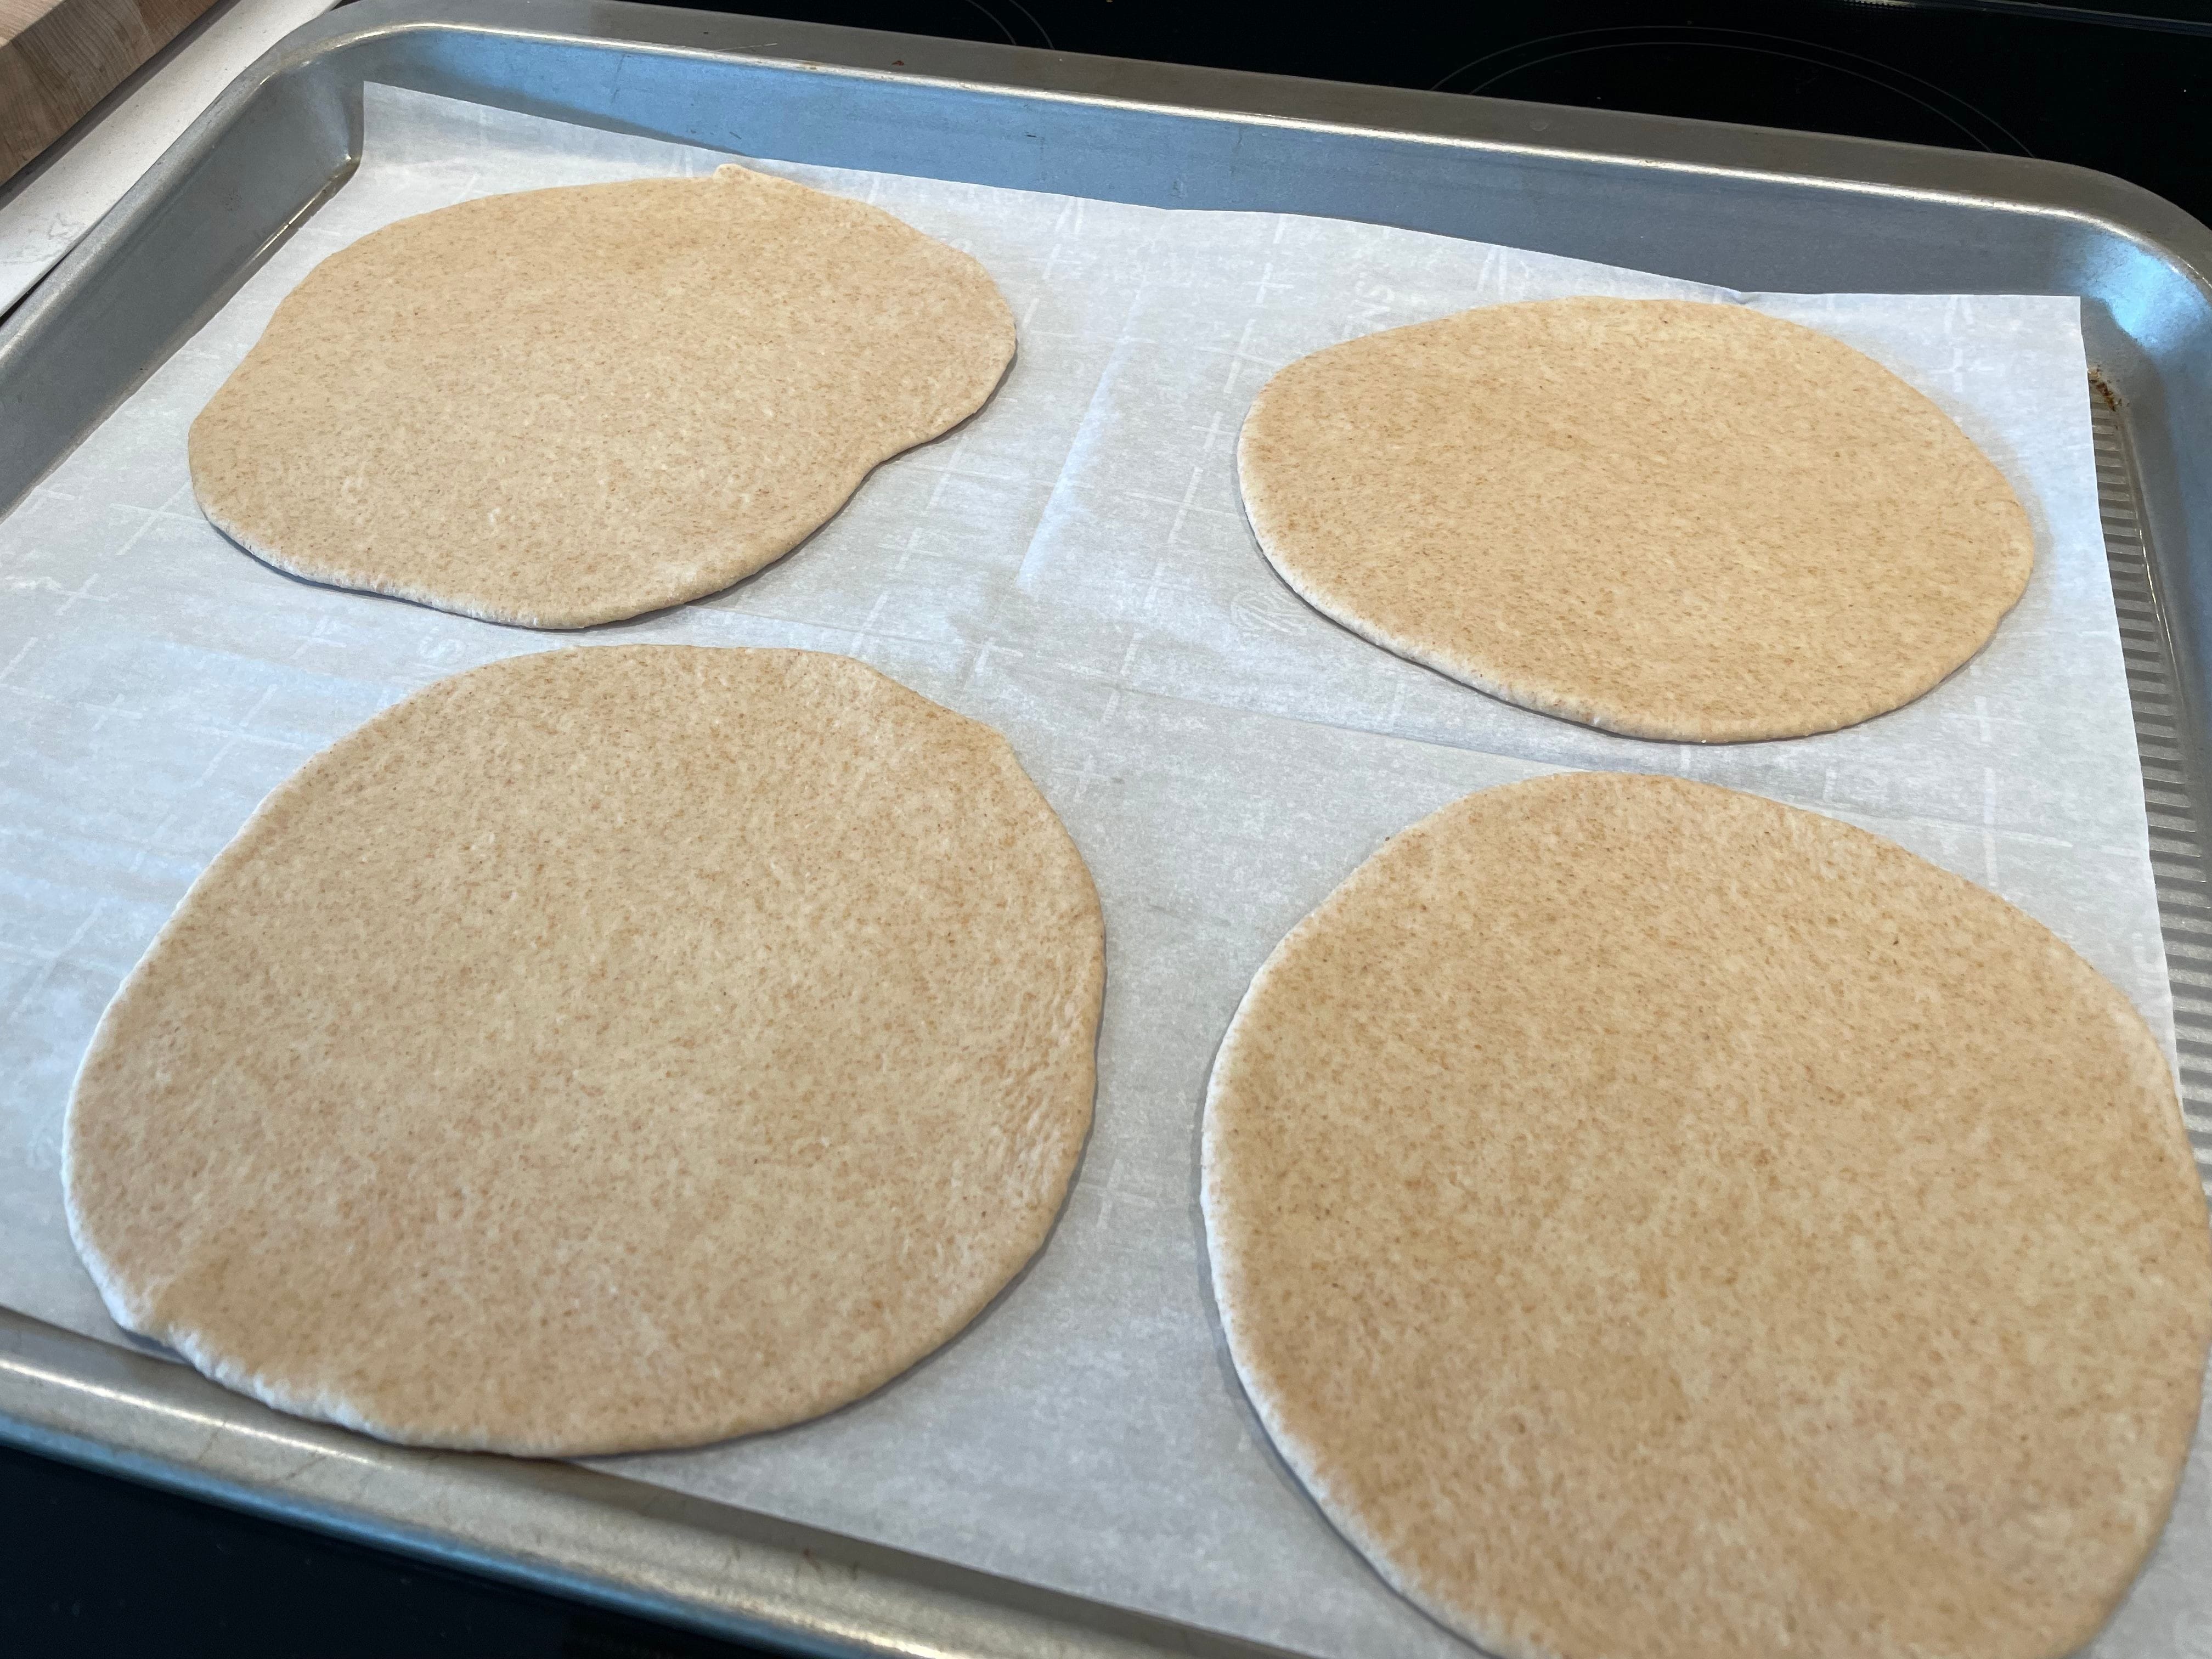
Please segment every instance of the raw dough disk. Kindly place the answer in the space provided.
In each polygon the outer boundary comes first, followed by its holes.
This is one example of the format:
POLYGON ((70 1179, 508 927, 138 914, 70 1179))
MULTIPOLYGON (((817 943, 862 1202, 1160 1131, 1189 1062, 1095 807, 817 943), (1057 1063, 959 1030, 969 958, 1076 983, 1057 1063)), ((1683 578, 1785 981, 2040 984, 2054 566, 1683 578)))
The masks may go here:
POLYGON ((189 459, 195 492, 210 520, 254 554, 292 574, 507 623, 566 629, 622 618, 715 592, 787 552, 836 513, 877 464, 957 424, 987 401, 1015 351, 1012 316, 981 264, 872 206, 727 165, 711 176, 564 187, 485 198, 392 223, 323 261, 279 307, 265 333, 192 425, 189 459))
POLYGON ((108 1009, 83 1066, 68 1120, 65 1182, 74 1235, 116 1318, 270 1404, 413 1443, 557 1455, 686 1444, 804 1419, 871 1391, 959 1332, 1041 1246, 1090 1124, 1103 935, 1094 890, 1078 852, 1001 738, 845 658, 788 651, 623 646, 521 656, 434 684, 332 746, 276 792, 202 878, 108 1009))
POLYGON ((2001 473, 1932 402, 1871 359, 1827 336, 1738 306, 1589 298, 1493 306, 1352 340, 1294 362, 1262 388, 1242 430, 1238 469, 1247 510, 1261 549, 1288 584, 1316 608, 1369 640, 1517 705, 1631 736, 1703 742, 1795 737, 1850 725, 1917 698, 1973 655, 2025 589, 2033 555, 2028 518, 2001 473))
POLYGON ((2212 1239, 2164 1056, 2126 998, 2040 926, 1992 895, 1872 835, 1756 797, 1662 778, 1571 774, 1468 796, 1392 839, 1285 939, 1254 981, 1218 1057, 1205 1121, 1203 1201, 1217 1296, 1237 1368, 1276 1444, 1340 1529, 1425 1610, 1507 1659, 2033 1659, 2073 1652, 2112 1608, 2164 1523, 2195 1421, 2212 1316, 2212 1239))

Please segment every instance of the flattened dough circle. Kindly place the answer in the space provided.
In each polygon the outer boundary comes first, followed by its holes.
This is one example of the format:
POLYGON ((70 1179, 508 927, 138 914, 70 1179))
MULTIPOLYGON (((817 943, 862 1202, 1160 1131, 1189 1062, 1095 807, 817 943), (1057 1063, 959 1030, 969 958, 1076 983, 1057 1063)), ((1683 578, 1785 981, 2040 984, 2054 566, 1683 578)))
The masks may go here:
POLYGON ((1261 548, 1289 586, 1322 612, 1372 641, 1517 705, 1630 736, 1692 742, 1797 737, 1850 725, 1911 702, 1969 659, 2024 591, 2033 556, 2028 518, 2001 472, 1935 404, 1869 357, 1820 332, 1735 306, 1586 298, 1492 306, 1352 340, 1294 362, 1262 388, 1243 426, 1237 455, 1243 499, 1261 548))
POLYGON ((1095 893, 1078 852, 1001 738, 845 658, 789 651, 623 646, 524 655, 437 683, 378 716, 281 786, 201 878, 108 1009, 82 1070, 67 1126, 65 1183, 73 1233, 116 1318, 272 1405, 408 1442, 540 1455, 690 1444, 804 1419, 871 1391, 959 1332, 1041 1246, 1090 1124, 1103 940, 1095 893))
POLYGON ((1756 797, 1664 778, 1562 775, 1466 797, 1392 839, 1287 936, 1255 979, 1218 1054, 1206 1111, 1202 1196, 1216 1293, 1237 1367, 1274 1442, 1329 1516, 1395 1585, 1437 1618, 1507 1659, 2037 1658, 2073 1652, 2114 1607, 2166 1518, 2194 1426, 2212 1316, 2212 1239, 2164 1056, 2125 997, 2046 930, 1998 898, 1871 834, 1756 797))
POLYGON ((189 467, 200 506, 216 526, 257 556, 295 574, 501 622, 567 629, 619 619, 716 592, 787 553, 835 514, 877 464, 955 425, 982 406, 1013 357, 1015 324, 989 276, 975 260, 870 205, 729 165, 710 176, 553 188, 481 198, 392 223, 324 260, 278 307, 266 331, 191 426, 189 467))

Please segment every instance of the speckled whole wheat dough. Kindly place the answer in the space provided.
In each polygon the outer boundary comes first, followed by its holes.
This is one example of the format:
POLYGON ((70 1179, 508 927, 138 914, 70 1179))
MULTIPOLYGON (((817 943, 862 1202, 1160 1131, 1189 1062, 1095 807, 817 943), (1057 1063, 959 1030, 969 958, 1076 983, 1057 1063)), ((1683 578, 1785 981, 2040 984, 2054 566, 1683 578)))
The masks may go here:
POLYGON ((1090 1123, 1103 970, 1101 912, 1079 853, 1002 738, 844 657, 786 651, 646 646, 515 657, 431 685, 333 745, 276 791, 204 875, 109 1007, 83 1066, 68 1119, 64 1181, 73 1234, 115 1317, 268 1403, 405 1443, 572 1455, 692 1443, 798 1421, 867 1394, 958 1333, 1038 1249, 1054 1218, 1090 1123))
POLYGON ((1218 1057, 1206 1112, 1202 1195, 1216 1294, 1237 1368, 1275 1443, 1333 1521, 1395 1586, 1437 1619, 1507 1659, 2033 1659, 2072 1652, 2108 1615, 2165 1522, 2195 1422, 2212 1317, 2212 1239, 2165 1059, 2128 1000, 2045 929, 1998 898, 1873 835, 1756 797, 1652 776, 1569 774, 1465 797, 1392 839, 1287 936, 1255 979, 1218 1057))
POLYGON ((787 553, 834 514, 879 462, 951 428, 983 405, 1016 349, 1012 315, 981 264, 872 206, 730 165, 708 176, 560 187, 484 198, 392 223, 324 260, 280 306, 262 337, 192 424, 188 453, 194 490, 209 520, 254 555, 293 574, 500 622, 567 629, 623 618, 716 592, 787 553))
POLYGON ((1684 741, 1736 741, 1801 736, 1851 725, 1917 699, 1974 655, 2025 589, 2033 556, 2028 517, 2000 471, 1933 402, 1871 359, 1825 334, 1739 307, 1686 301, 1583 298, 1492 306, 1350 340, 1292 362, 1261 390, 1242 430, 1237 459, 1243 498, 1258 543, 1279 574, 1310 604, 1368 640, 1515 704, 1628 736, 1684 741))

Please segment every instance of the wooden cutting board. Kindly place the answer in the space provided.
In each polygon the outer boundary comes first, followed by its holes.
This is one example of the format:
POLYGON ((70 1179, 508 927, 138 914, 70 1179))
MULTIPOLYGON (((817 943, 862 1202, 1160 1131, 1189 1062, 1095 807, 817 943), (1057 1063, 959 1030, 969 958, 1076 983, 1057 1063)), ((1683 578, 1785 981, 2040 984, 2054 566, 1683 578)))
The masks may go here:
POLYGON ((106 94, 211 6, 215 0, 0 0, 0 181, 12 176, 100 101, 106 94))

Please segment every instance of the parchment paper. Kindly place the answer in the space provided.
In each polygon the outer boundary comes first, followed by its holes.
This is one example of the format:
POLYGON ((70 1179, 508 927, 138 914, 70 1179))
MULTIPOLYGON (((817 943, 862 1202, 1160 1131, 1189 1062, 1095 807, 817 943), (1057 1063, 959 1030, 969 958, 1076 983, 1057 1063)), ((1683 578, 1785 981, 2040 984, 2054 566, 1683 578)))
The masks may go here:
MULTIPOLYGON (((1322 1522, 1272 1455, 1230 1371, 1211 1308, 1195 1194, 1197 1121, 1211 1057, 1249 978, 1281 934, 1389 834, 1458 794, 1563 765, 1681 772, 1845 816, 1993 888, 2053 927, 2130 993, 2170 1043, 2171 1015, 2125 682, 2098 520, 2076 301, 2051 297, 1741 296, 1848 339, 1928 392, 2003 466, 2035 520, 2039 562, 2028 594, 1982 657, 1920 702, 1847 732, 1784 743, 1695 750, 1608 737, 1511 708, 1366 645, 1301 605, 1266 567, 1241 517, 1231 456, 1248 399, 1281 364, 1332 341, 1487 301, 1583 293, 1736 298, 1681 282, 1415 233, 1293 216, 1169 210, 777 163, 770 170, 874 201, 982 259, 1021 321, 1020 360, 994 403, 963 431, 884 467, 836 520, 782 563, 706 602, 579 636, 507 629, 291 580, 238 551, 195 512, 185 472, 185 430, 293 284, 328 252, 392 219, 495 191, 711 169, 717 155, 373 88, 359 173, 0 528, 0 1303, 119 1341, 69 1245, 58 1183, 67 1088, 104 1004, 184 891, 264 793, 313 753, 411 689, 504 653, 621 641, 789 645, 847 652, 1006 732, 1091 861, 1106 908, 1110 963, 1096 1130, 1066 1213, 1040 1261, 974 1329, 878 1395, 810 1425, 696 1452, 611 1461, 623 1474, 1321 1656, 1467 1652, 1389 1591, 1322 1522)), ((2203 1445, 2156 1562, 2096 1651, 2212 1659, 2212 1486, 2203 1445)))

